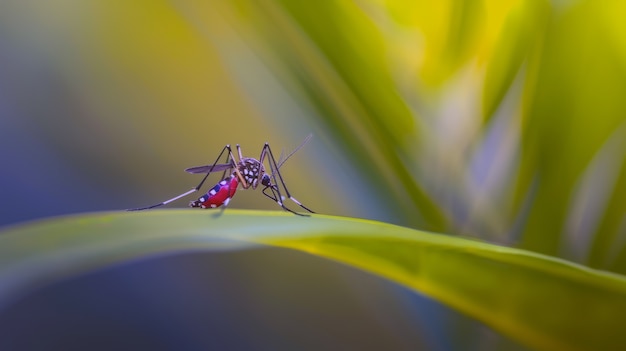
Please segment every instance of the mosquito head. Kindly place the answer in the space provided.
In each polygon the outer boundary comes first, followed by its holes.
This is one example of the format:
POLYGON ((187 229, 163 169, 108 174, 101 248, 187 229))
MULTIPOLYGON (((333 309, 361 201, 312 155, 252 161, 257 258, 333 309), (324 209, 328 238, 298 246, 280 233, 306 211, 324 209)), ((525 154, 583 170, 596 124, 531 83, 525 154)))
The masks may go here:
POLYGON ((261 180, 261 184, 266 187, 272 186, 271 185, 271 180, 269 175, 268 174, 264 174, 261 180))

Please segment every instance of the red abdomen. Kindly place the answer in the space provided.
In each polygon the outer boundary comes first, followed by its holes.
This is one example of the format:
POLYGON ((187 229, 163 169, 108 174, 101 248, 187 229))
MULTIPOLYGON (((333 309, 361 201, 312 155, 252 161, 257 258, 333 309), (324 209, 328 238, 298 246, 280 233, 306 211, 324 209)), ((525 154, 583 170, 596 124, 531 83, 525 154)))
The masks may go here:
POLYGON ((236 175, 231 175, 218 183, 205 194, 197 200, 190 203, 190 207, 211 208, 215 208, 223 205, 227 205, 235 193, 238 185, 238 181, 236 175))

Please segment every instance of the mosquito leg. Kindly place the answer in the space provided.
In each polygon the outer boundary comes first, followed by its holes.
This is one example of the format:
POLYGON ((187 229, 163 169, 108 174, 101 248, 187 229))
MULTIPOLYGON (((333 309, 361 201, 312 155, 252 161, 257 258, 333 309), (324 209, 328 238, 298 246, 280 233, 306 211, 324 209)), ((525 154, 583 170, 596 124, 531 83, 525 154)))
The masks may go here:
POLYGON ((277 189, 276 189, 272 186, 266 186, 262 191, 263 194, 267 197, 274 201, 285 210, 299 216, 309 216, 306 214, 304 214, 296 212, 285 206, 281 200, 279 200, 279 196, 280 197, 277 193, 277 189), (271 189, 272 193, 271 195, 267 193, 266 192, 267 189, 271 189))
POLYGON ((293 196, 289 196, 290 201, 291 200, 299 206, 307 211, 311 213, 316 213, 310 209, 309 208, 305 206, 301 203, 295 198, 293 196))
POLYGON ((192 189, 186 192, 175 197, 157 204, 152 205, 150 206, 137 208, 127 209, 127 211, 136 211, 150 209, 162 206, 179 199, 184 197, 197 191, 199 189, 197 188, 192 188, 192 189))
MULTIPOLYGON (((222 150, 211 167, 203 178, 201 182, 194 188, 195 190, 196 191, 200 189, 210 174, 213 170, 213 169, 217 164, 226 150, 228 150, 228 159, 229 157, 228 163, 232 164, 232 165, 235 169, 236 167, 233 157, 232 152, 230 145, 226 145, 222 150)), ((226 171, 227 170, 224 170, 224 176, 226 171)))
MULTIPOLYGON (((137 208, 128 209, 127 211, 136 211, 149 209, 162 206, 191 194, 199 190, 202 186, 210 174, 217 163, 222 157, 225 151, 228 150, 229 156, 229 160, 233 167, 235 166, 234 161, 232 157, 232 153, 230 145, 226 145, 222 150, 219 155, 202 180, 197 186, 188 191, 184 193, 162 202, 150 206, 137 208)), ((223 174, 225 175, 226 170, 223 174)))
POLYGON ((236 144, 236 148, 238 153, 239 159, 239 160, 243 159, 243 157, 240 145, 238 144, 236 144))
MULTIPOLYGON (((268 183, 262 191, 264 195, 273 200, 280 206, 284 209, 290 212, 297 213, 290 209, 289 209, 284 205, 283 200, 284 199, 279 189, 276 185, 277 183, 275 174, 277 173, 278 169, 275 162, 268 161, 270 168, 270 177, 274 179, 268 183), (271 196, 265 192, 268 188, 272 191, 272 196, 271 196)), ((269 152, 271 152, 268 142, 267 144, 266 142, 263 148, 259 160, 262 165, 269 152)), ((273 158, 270 154, 270 159, 274 159, 273 158)))
POLYGON ((315 213, 314 212, 302 204, 296 199, 291 195, 283 179, 278 166, 268 143, 266 143, 261 154, 263 159, 267 155, 269 155, 268 162, 270 166, 271 171, 271 175, 269 175, 273 178, 274 186, 272 189, 272 193, 276 192, 277 196, 278 196, 277 201, 281 207, 285 208, 282 202, 282 198, 278 184, 278 180, 279 180, 288 198, 305 210, 311 213, 315 213))
MULTIPOLYGON (((283 202, 284 201, 284 197, 280 195, 278 188, 274 185, 269 185, 271 186, 266 186, 262 191, 263 194, 267 197, 274 201, 286 210, 292 212, 296 213, 295 212, 286 207, 283 202), (272 194, 265 193, 268 189, 271 190, 272 194)), ((295 214, 302 215, 304 214, 297 213, 295 214)))
POLYGON ((267 197, 276 202, 280 204, 280 200, 278 199, 278 195, 273 187, 274 186, 266 186, 262 191, 263 194, 267 197), (273 192, 272 193, 271 195, 265 192, 269 189, 273 192))
MULTIPOLYGON (((266 152, 268 144, 266 142, 265 145, 262 149, 259 159, 260 164, 263 165, 266 157, 266 152)), ((262 172, 259 172, 257 180, 257 184, 262 184, 263 175, 262 172)), ((271 174, 273 174, 273 170, 271 167, 272 167, 270 164, 270 170, 271 174)), ((267 186, 269 184, 263 184, 267 186)), ((263 192, 265 190, 264 188, 263 192)), ((274 192, 274 190, 271 191, 274 192)))
MULTIPOLYGON (((237 166, 238 163, 234 161, 234 156, 233 158, 232 152, 230 152, 230 156, 233 161, 233 168, 234 172, 238 179, 244 189, 246 189, 250 186, 247 181, 245 177, 242 175, 237 166)), ((243 158, 241 148, 239 144, 236 144, 237 153, 239 158, 239 162, 241 162, 243 158)))

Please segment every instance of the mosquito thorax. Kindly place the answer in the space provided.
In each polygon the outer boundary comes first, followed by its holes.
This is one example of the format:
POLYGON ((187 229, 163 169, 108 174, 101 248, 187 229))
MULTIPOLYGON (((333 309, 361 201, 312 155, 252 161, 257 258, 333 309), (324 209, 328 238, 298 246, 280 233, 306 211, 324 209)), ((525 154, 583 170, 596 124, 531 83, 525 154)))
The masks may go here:
POLYGON ((265 170, 263 165, 258 160, 251 158, 242 158, 238 164, 238 170, 243 177, 248 186, 253 186, 251 187, 256 188, 259 177, 259 174, 265 174, 265 170))

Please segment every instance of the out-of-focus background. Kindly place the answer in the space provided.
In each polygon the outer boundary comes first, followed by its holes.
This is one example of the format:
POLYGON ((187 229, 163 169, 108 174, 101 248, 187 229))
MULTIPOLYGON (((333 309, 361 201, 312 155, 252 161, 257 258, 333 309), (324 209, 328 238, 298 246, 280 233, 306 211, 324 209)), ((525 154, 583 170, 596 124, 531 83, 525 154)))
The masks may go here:
MULTIPOLYGON (((0 105, 1 225, 68 213, 131 208, 159 202, 195 186, 200 178, 182 171, 186 167, 211 163, 225 144, 241 144, 245 155, 257 158, 266 140, 276 152, 289 152, 311 132, 315 137, 280 169, 293 195, 319 213, 369 218, 426 230, 473 237, 543 253, 622 274, 626 272, 626 24, 626 4, 619 1, 482 0, 412 1, 202 1, 190 0, 150 1, 4 0, 0 5, 0 105)), ((234 208, 279 209, 258 191, 239 191, 229 206, 234 208)), ((187 206, 183 199, 172 206, 187 206)))
MULTIPOLYGON (((0 10, 1 86, 3 198, 2 224, 60 214, 101 210, 118 210, 157 203, 196 186, 202 177, 183 173, 186 167, 212 163, 225 144, 241 143, 245 155, 258 158, 264 142, 270 142, 275 151, 290 150, 310 133, 315 133, 316 139, 285 165, 283 171, 296 195, 320 211, 331 214, 348 207, 349 201, 340 204, 333 195, 339 187, 325 185, 333 171, 323 165, 321 158, 330 155, 320 128, 305 118, 300 110, 283 107, 277 97, 274 111, 266 111, 237 79, 221 46, 238 39, 233 27, 220 18, 220 25, 210 30, 216 38, 209 37, 197 26, 181 4, 166 1, 108 2, 52 1, 6 1, 0 10)), ((270 203, 260 194, 241 191, 231 207, 277 209, 276 204, 270 203)), ((205 21, 213 23, 222 16, 220 8, 212 9, 207 7, 205 21)), ((257 76, 260 92, 276 89, 257 76)), ((268 71, 255 73, 256 67, 249 67, 251 75, 269 75, 268 71)), ((252 59, 256 56, 250 51, 240 59, 252 59)), ((185 207, 188 201, 182 200, 176 205, 185 207)), ((216 1, 215 6, 230 8, 216 1)))
MULTIPOLYGON (((370 218, 437 232, 467 235, 558 256, 605 269, 626 272, 626 177, 623 166, 626 153, 625 98, 626 29, 621 18, 625 5, 617 1, 445 1, 435 4, 419 1, 355 1, 312 3, 285 1, 53 1, 6 1, 0 7, 0 160, 2 167, 2 224, 67 213, 130 208, 159 202, 196 185, 200 178, 181 171, 188 166, 210 163, 225 144, 241 144, 246 155, 257 157, 265 140, 276 150, 290 151, 311 132, 315 138, 284 165, 283 172, 291 191, 308 206, 321 213, 370 218)), ((233 208, 277 209, 276 205, 254 191, 240 191, 232 203, 233 208)), ((184 199, 173 206, 186 206, 184 199)))

